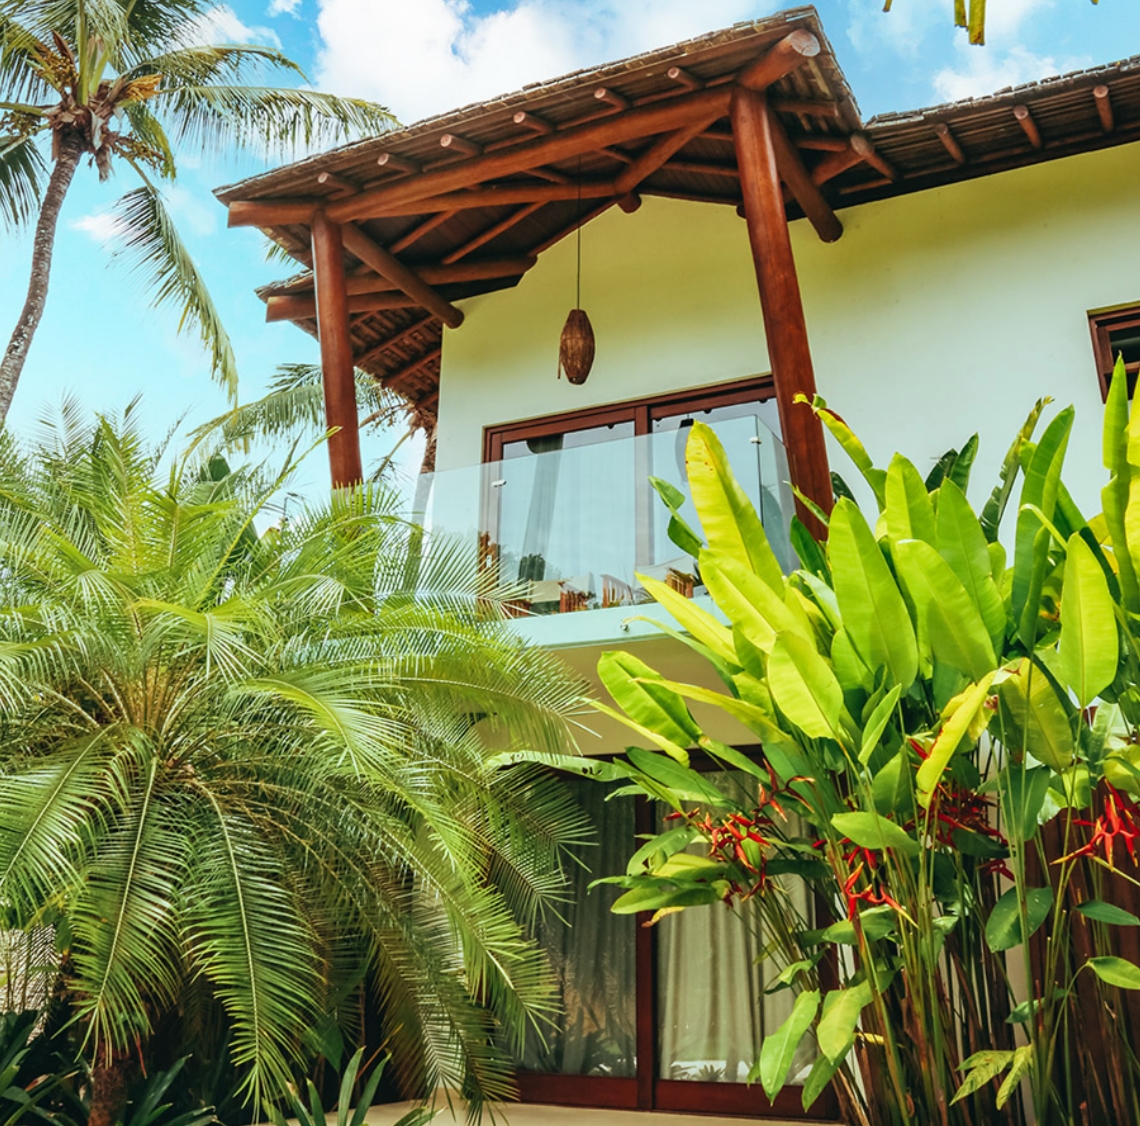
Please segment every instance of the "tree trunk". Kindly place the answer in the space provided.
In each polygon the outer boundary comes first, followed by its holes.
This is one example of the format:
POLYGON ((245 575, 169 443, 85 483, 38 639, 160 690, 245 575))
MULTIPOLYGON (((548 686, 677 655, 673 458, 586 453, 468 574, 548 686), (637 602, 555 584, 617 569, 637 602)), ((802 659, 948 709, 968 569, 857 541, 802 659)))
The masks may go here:
POLYGON ((62 205, 84 150, 84 143, 78 135, 64 133, 59 140, 59 154, 54 164, 42 204, 34 235, 31 273, 26 301, 0 364, 0 426, 5 420, 34 335, 44 310, 48 288, 55 234, 62 205))
POLYGON ((128 1096, 133 1062, 129 1054, 112 1053, 106 1048, 100 1048, 95 1054, 91 1074, 91 1096, 87 1126, 117 1126, 121 1123, 128 1096))

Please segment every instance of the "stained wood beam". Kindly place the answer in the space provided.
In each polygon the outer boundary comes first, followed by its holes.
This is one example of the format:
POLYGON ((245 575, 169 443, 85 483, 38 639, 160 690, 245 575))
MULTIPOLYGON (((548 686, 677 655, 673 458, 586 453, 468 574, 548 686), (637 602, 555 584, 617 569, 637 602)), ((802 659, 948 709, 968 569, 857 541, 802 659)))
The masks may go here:
POLYGON ((811 170, 811 178, 816 185, 823 185, 854 166, 863 162, 864 156, 848 143, 843 151, 832 153, 818 162, 811 170))
POLYGON ((449 167, 364 191, 352 198, 331 205, 329 215, 339 221, 400 213, 394 209, 412 201, 455 191, 468 186, 524 172, 534 167, 556 164, 579 155, 648 135, 681 129, 694 120, 721 116, 727 111, 731 90, 725 86, 687 95, 681 95, 666 102, 637 108, 531 140, 449 167))
POLYGON ((860 154, 865 162, 890 181, 896 181, 901 178, 898 170, 887 160, 879 154, 870 138, 862 134, 854 134, 851 138, 852 147, 860 154))
POLYGON ((849 151, 849 141, 847 137, 815 135, 797 135, 793 139, 797 148, 814 151, 839 152, 849 151))
POLYGON ((1037 125, 1028 106, 1024 105, 1016 105, 1013 110, 1014 116, 1033 148, 1039 150, 1043 147, 1043 141, 1037 125))
POLYGON ((426 314, 398 331, 389 337, 372 345, 365 351, 356 356, 355 362, 358 367, 365 367, 375 360, 381 358, 388 349, 397 346, 430 325, 434 319, 430 314, 426 314))
POLYGON ((681 129, 661 137, 619 174, 615 181, 616 195, 623 196, 632 191, 720 117, 719 112, 715 117, 698 119, 681 129))
POLYGON ((393 153, 386 152, 379 155, 376 162, 379 167, 408 174, 418 174, 421 170, 420 165, 413 161, 393 153))
POLYGON ((381 387, 388 389, 393 387, 409 376, 419 371, 430 363, 441 358, 442 348, 438 347, 416 358, 401 368, 379 380, 381 387))
POLYGON ((934 130, 939 139, 953 160, 960 165, 967 164, 967 158, 958 141, 947 123, 939 123, 934 126, 934 130))
POLYGON ((415 273, 356 226, 348 223, 343 230, 343 240, 347 250, 395 285, 418 304, 437 316, 449 327, 457 328, 463 323, 464 313, 444 299, 415 273))
POLYGON ((445 223, 458 214, 458 210, 446 210, 430 216, 391 244, 389 249, 393 254, 397 254, 413 245, 433 230, 445 223))
POLYGON ((705 85, 703 81, 680 66, 672 66, 666 72, 666 76, 672 81, 689 89, 694 91, 703 89, 705 85))
POLYGON ((739 72, 736 80, 740 86, 756 91, 761 91, 799 67, 810 58, 817 56, 821 49, 818 39, 805 29, 797 29, 779 41, 764 54, 739 72))
POLYGON ((843 232, 842 224, 805 167, 798 151, 791 142, 778 116, 766 106, 770 121, 769 133, 775 154, 779 176, 786 185, 823 242, 833 242, 839 239, 843 232))
POLYGON ((514 114, 512 119, 515 124, 526 128, 540 135, 548 135, 555 132, 555 126, 544 119, 526 111, 519 111, 514 114))
POLYGON ((783 98, 773 98, 770 103, 772 109, 781 112, 801 116, 838 119, 841 115, 841 108, 838 103, 830 101, 783 98))
POLYGON ((632 103, 617 91, 604 87, 599 87, 594 92, 595 100, 606 104, 619 111, 627 111, 632 108, 632 103))
POLYGON ((631 155, 612 146, 598 150, 599 155, 605 156, 619 163, 626 165, 632 164, 635 158, 631 155))
POLYGON ((1107 85, 1100 84, 1094 87, 1092 92, 1097 112, 1100 120, 1102 131, 1107 134, 1113 132, 1115 124, 1110 91, 1107 85))
POLYGON ((483 150, 481 146, 463 137, 449 133, 444 133, 440 139, 440 146, 450 154, 474 157, 482 155, 483 150))
POLYGON ((326 424, 334 432, 328 440, 331 480, 334 488, 348 487, 358 484, 362 479, 358 416, 356 402, 355 367, 348 327, 348 300, 346 292, 341 228, 322 211, 317 211, 312 218, 312 248, 316 289, 314 304, 318 327, 326 424))
POLYGON ((614 196, 613 181, 583 181, 580 188, 577 184, 564 185, 525 183, 502 185, 448 193, 444 195, 409 201, 386 211, 386 217, 401 215, 416 215, 447 210, 458 211, 477 208, 575 200, 580 197, 584 199, 598 199, 614 196))
MULTIPOLYGON (((346 296, 347 314, 358 314, 397 309, 420 308, 420 304, 399 290, 346 296)), ((312 296, 288 295, 269 297, 266 302, 266 323, 310 319, 317 316, 317 306, 312 296)))
POLYGON ((622 211, 627 214, 631 214, 637 211, 641 207, 642 203, 641 195, 636 192, 631 192, 617 200, 617 204, 622 211))
POLYGON ((355 194, 359 189, 359 184, 328 171, 324 171, 318 174, 316 178, 318 185, 331 189, 340 195, 346 195, 355 194))
POLYGON ((231 202, 228 206, 227 226, 232 228, 245 226, 266 227, 295 224, 309 224, 315 211, 321 204, 315 199, 282 199, 260 201, 239 200, 231 202))
POLYGON ((532 215, 544 206, 544 203, 538 202, 525 205, 483 231, 464 244, 445 255, 441 262, 447 265, 458 262, 465 257, 532 215))
MULTIPOLYGON (((429 285, 445 285, 520 276, 535 265, 536 259, 532 257, 516 257, 467 263, 428 265, 417 270, 418 277, 429 285)), ((346 292, 350 295, 387 293, 400 289, 393 282, 368 269, 365 273, 346 276, 346 292)), ((278 289, 270 288, 262 291, 264 298, 293 295, 313 297, 312 284, 302 284, 288 283, 278 289)))
MULTIPOLYGON (((816 389, 805 318, 778 174, 776 147, 771 126, 774 118, 762 93, 740 88, 734 92, 731 111, 749 236, 761 302, 771 368, 792 482, 826 512, 831 509, 833 496, 822 424, 807 407, 793 403, 798 393, 813 398, 816 389)), ((826 533, 809 510, 800 504, 799 517, 821 539, 826 533)))
POLYGON ((533 248, 531 252, 536 257, 563 239, 602 214, 616 203, 616 200, 608 200, 600 205, 584 213, 568 225, 551 235, 538 246, 533 248))
POLYGON ((699 161, 679 160, 672 159, 664 166, 666 170, 696 174, 717 176, 726 178, 739 179, 739 172, 735 165, 699 161))

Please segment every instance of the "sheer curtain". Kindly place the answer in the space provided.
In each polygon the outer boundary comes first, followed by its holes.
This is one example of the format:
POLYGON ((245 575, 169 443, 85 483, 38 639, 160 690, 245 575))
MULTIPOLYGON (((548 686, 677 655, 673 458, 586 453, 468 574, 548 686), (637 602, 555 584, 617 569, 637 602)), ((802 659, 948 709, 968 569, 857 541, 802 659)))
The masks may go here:
POLYGON ((564 1012, 556 1029, 547 1029, 543 1037, 530 1033, 521 1064, 523 1069, 547 1073, 625 1077, 636 1074, 635 960, 635 918, 611 914, 610 907, 622 890, 605 885, 588 891, 591 880, 623 871, 634 843, 633 805, 629 800, 604 801, 609 788, 594 781, 569 781, 580 803, 595 823, 598 845, 580 854, 586 867, 575 867, 563 921, 549 917, 541 926, 539 936, 558 978, 564 1012))

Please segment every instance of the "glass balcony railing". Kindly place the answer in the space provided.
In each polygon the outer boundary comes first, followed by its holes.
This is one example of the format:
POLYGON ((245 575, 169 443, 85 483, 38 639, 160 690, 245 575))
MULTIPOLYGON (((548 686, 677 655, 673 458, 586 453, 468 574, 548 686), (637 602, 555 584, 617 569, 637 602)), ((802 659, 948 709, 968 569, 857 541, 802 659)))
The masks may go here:
MULTIPOLYGON (((492 463, 439 473, 417 483, 417 520, 433 531, 462 536, 478 543, 480 565, 499 587, 508 589, 519 614, 546 614, 635 605, 648 599, 635 577, 638 573, 657 578, 690 597, 703 591, 697 562, 668 539, 669 513, 650 483, 650 477, 663 478, 687 497, 680 514, 699 534, 701 528, 689 498, 683 459, 688 428, 684 423, 650 435, 599 440, 558 449, 542 449, 492 463)), ((784 446, 755 415, 720 420, 714 427, 726 450, 735 475, 760 516, 778 558, 787 570, 793 564, 787 529, 793 509, 784 446)))

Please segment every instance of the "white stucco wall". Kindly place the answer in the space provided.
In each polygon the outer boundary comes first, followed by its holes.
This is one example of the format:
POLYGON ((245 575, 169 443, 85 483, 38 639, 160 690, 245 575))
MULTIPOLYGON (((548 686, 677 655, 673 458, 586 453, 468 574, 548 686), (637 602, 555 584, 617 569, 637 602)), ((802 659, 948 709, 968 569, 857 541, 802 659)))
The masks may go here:
MULTIPOLYGON (((840 212, 846 231, 840 242, 825 246, 802 220, 792 230, 819 390, 853 425, 882 465, 899 448, 923 467, 978 429, 983 443, 971 492, 976 502, 988 492, 1001 457, 1036 396, 1047 395, 1078 407, 1067 478, 1082 506, 1098 509, 1100 400, 1086 317, 1087 311, 1140 300, 1140 145, 1127 145, 840 212)), ((614 209, 586 227, 583 237, 583 302, 597 330, 598 356, 587 385, 577 388, 555 378, 559 333, 574 296, 574 239, 567 239, 546 253, 516 289, 467 301, 465 326, 445 333, 440 402, 438 466, 442 470, 480 461, 484 426, 740 378, 769 369, 744 222, 730 208, 649 198, 633 216, 614 209)), ((843 455, 833 451, 833 466, 850 477, 843 455)))

